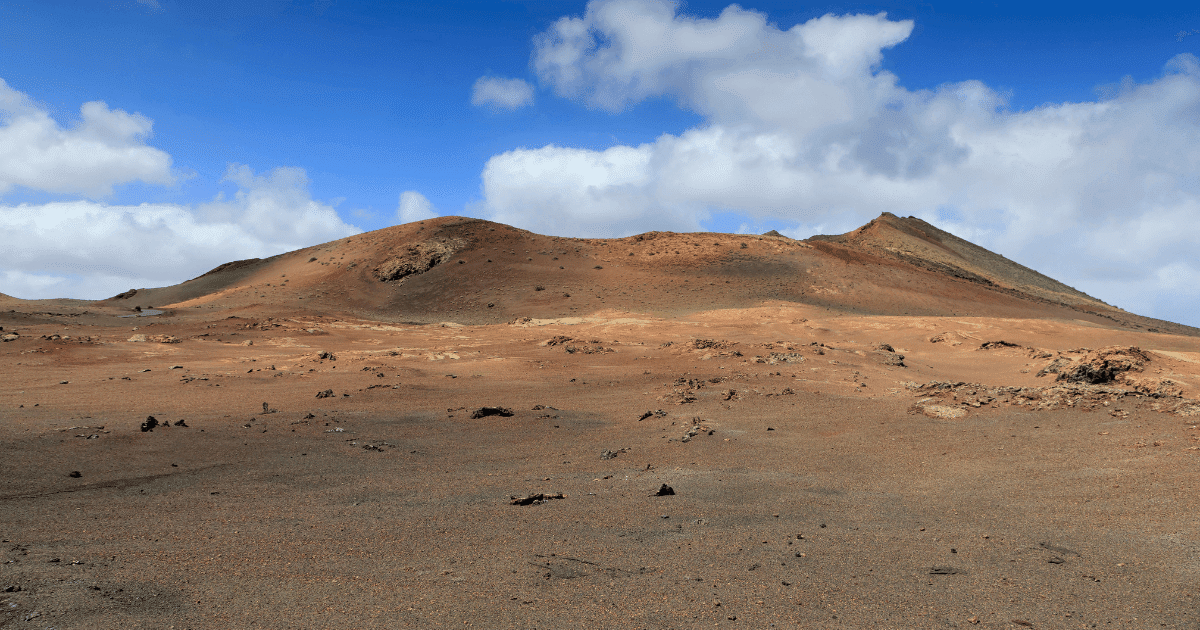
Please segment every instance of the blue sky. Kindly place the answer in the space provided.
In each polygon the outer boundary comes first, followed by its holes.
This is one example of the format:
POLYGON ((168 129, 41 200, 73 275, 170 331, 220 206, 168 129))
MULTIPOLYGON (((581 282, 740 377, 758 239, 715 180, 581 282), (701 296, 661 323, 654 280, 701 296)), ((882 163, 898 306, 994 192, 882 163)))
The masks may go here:
POLYGON ((616 236, 650 229, 742 231, 777 229, 797 237, 849 230, 885 210, 924 218, 1116 305, 1138 312, 1200 326, 1196 237, 1177 229, 1200 221, 1199 100, 1200 11, 1147 3, 1079 6, 1048 3, 878 3, 691 2, 676 5, 657 1, 381 3, 324 0, 244 2, 132 1, 59 2, 10 0, 0 8, 0 214, 23 245, 0 255, 0 291, 21 297, 104 297, 128 288, 176 283, 230 259, 265 255, 433 214, 468 214, 565 236, 616 236), (515 91, 486 92, 488 78, 515 91))

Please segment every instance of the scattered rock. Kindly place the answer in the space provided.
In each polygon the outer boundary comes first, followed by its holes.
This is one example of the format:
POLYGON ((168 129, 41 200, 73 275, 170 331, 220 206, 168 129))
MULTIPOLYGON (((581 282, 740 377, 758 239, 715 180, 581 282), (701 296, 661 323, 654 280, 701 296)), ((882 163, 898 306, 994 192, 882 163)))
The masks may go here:
POLYGON ((180 419, 174 423, 174 426, 188 428, 188 426, 184 420, 180 419))
POLYGON ((72 478, 81 478, 82 476, 81 472, 76 470, 77 471, 74 471, 70 472, 68 476, 72 478))
POLYGON ((317 360, 324 360, 337 361, 336 357, 333 353, 326 351, 321 351, 317 356, 317 360))
MULTIPOLYGON (((583 346, 567 345, 564 349, 565 353, 572 354, 579 353, 588 355, 593 354, 613 353, 617 350, 599 345, 583 346)), ((595 341, 591 343, 598 344, 599 342, 595 341)))
POLYGON ((488 407, 484 406, 474 411, 471 416, 472 419, 477 419, 489 416, 495 416, 510 417, 514 415, 514 413, 511 409, 500 407, 488 407))
POLYGON ((539 493, 523 496, 510 495, 510 504, 519 506, 538 505, 542 504, 549 500, 556 499, 565 499, 566 497, 562 492, 552 494, 539 493))
POLYGON ((127 340, 130 342, 151 342, 169 344, 182 343, 179 338, 169 335, 147 335, 138 333, 132 336, 127 340))
POLYGON ((697 397, 689 392, 679 392, 677 391, 659 398, 661 400, 668 401, 680 405, 694 403, 697 399, 697 397))
POLYGON ((979 350, 990 350, 1004 348, 1021 348, 1022 346, 1018 344, 1001 340, 989 341, 982 343, 979 350))
POLYGON ((616 458, 620 453, 624 453, 629 452, 630 448, 626 447, 627 448, 623 448, 615 450, 607 450, 602 451, 600 456, 602 460, 610 460, 616 458))
POLYGON ((676 493, 672 487, 664 483, 650 496, 672 496, 676 494, 676 493))
POLYGON ((879 343, 874 348, 875 351, 883 352, 894 353, 895 351, 894 347, 889 344, 885 343, 879 343))
POLYGON ((321 391, 316 394, 316 398, 328 398, 333 397, 334 393, 332 389, 326 389, 328 390, 321 391))
POLYGON ((922 412, 932 406, 944 405, 953 408, 992 406, 1020 406, 1028 410, 1043 410, 1073 408, 1087 411, 1107 408, 1111 404, 1134 400, 1154 399, 1151 408, 1156 411, 1188 417, 1200 414, 1200 401, 1184 398, 1178 385, 1167 379, 1148 378, 1136 379, 1127 377, 1122 380, 1111 384, 1102 385, 1063 383, 1047 387, 989 386, 976 383, 952 382, 907 383, 906 387, 916 395, 929 397, 919 401, 909 411, 913 413, 922 412))
POLYGON ((13 332, 9 332, 0 337, 0 341, 7 342, 16 341, 19 337, 18 333, 13 332))
POLYGON ((801 363, 807 360, 802 354, 795 352, 772 352, 766 357, 756 357, 756 363, 764 363, 770 365, 776 365, 780 363, 801 363))
POLYGON ((667 413, 661 409, 653 411, 647 411, 639 417, 638 421, 641 421, 651 417, 666 417, 667 413))
POLYGON ((714 431, 705 425, 701 424, 701 419, 695 416, 692 420, 692 426, 685 432, 680 441, 685 443, 690 441, 694 437, 702 433, 709 435, 712 435, 714 431))
POLYGON ((718 350, 726 350, 731 348, 738 343, 724 340, 704 339, 693 339, 692 344, 693 348, 697 350, 713 349, 718 350))
POLYGON ((159 421, 152 415, 147 417, 147 418, 140 426, 141 432, 150 432, 155 428, 160 426, 159 421))

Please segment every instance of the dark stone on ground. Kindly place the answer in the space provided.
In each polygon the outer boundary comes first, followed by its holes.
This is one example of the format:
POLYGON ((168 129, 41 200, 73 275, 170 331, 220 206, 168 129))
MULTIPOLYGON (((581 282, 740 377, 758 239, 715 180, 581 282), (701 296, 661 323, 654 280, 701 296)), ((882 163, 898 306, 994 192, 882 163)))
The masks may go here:
POLYGON ((509 417, 514 415, 514 413, 511 409, 500 407, 481 407, 473 412, 471 416, 472 419, 477 419, 489 416, 496 416, 509 417))

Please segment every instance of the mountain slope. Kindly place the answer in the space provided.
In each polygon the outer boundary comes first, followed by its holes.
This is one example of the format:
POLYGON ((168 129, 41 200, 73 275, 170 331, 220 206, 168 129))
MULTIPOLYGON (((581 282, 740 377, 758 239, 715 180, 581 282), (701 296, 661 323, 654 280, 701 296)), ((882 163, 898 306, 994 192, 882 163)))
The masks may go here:
POLYGON ((890 213, 884 214, 850 233, 836 236, 816 236, 809 240, 815 243, 836 243, 855 249, 873 252, 903 260, 917 266, 972 280, 981 281, 1064 304, 1075 304, 1104 307, 1108 305, 1071 287, 940 229, 915 217, 900 218, 890 213))
POLYGON ((107 306, 244 311, 343 313, 385 321, 497 323, 521 317, 550 318, 581 316, 603 310, 673 316, 721 308, 741 308, 773 303, 796 303, 859 314, 1077 319, 1101 325, 1197 334, 1197 329, 1132 315, 919 220, 886 214, 847 234, 798 241, 777 235, 654 232, 618 239, 578 239, 546 236, 474 218, 445 217, 387 228, 264 259, 229 263, 181 285, 126 293, 104 302, 107 306))

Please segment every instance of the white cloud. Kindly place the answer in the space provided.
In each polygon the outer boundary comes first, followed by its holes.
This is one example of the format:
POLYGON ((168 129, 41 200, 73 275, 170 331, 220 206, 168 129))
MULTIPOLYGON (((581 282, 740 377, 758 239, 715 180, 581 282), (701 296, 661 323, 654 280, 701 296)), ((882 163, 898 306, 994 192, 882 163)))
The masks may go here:
POLYGON ((583 18, 561 18, 535 40, 533 63, 540 79, 560 94, 615 113, 648 98, 670 97, 705 117, 701 126, 636 147, 617 146, 601 151, 553 146, 509 151, 491 158, 482 173, 485 215, 532 230, 574 235, 615 236, 651 229, 695 229, 713 212, 732 212, 796 225, 795 233, 813 226, 864 222, 884 211, 922 217, 1101 298, 1136 311, 1150 303, 1148 314, 1197 323, 1196 268, 1177 266, 1200 250, 1200 231, 1178 227, 1200 225, 1200 62, 1186 53, 1168 61, 1160 78, 1141 85, 1126 80, 1120 90, 1094 102, 1050 104, 1028 111, 1009 111, 1002 96, 978 81, 945 84, 934 90, 907 90, 894 75, 878 68, 884 52, 909 37, 914 24, 877 15, 824 16, 782 31, 762 14, 731 6, 712 20, 677 15, 677 4, 655 0, 599 0, 590 3, 583 18))
POLYGON ((396 214, 399 223, 403 224, 435 218, 439 216, 434 209, 430 201, 418 192, 409 190, 401 193, 396 214))
POLYGON ((175 179, 171 172, 171 158, 167 153, 144 144, 152 132, 152 121, 140 114, 110 109, 103 102, 95 101, 82 104, 80 121, 64 129, 26 95, 10 87, 0 78, 0 195, 18 186, 46 192, 76 194, 97 198, 110 195, 114 185, 137 181, 156 184, 173 184, 175 179))
POLYGON ((533 90, 529 83, 520 79, 506 79, 494 77, 481 77, 473 85, 471 104, 478 106, 489 105, 498 109, 513 110, 533 104, 534 100, 533 90))
POLYGON ((340 220, 332 207, 310 199, 303 169, 282 167, 258 176, 245 166, 231 165, 225 177, 239 187, 231 200, 220 198, 194 207, 172 204, 111 205, 83 200, 32 205, 0 206, 0 224, 5 226, 7 244, 0 252, 0 292, 26 299, 60 297, 95 299, 109 297, 130 288, 154 287, 174 284, 199 275, 220 264, 234 260, 268 256, 361 232, 340 220))

